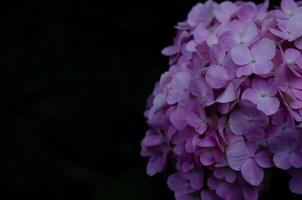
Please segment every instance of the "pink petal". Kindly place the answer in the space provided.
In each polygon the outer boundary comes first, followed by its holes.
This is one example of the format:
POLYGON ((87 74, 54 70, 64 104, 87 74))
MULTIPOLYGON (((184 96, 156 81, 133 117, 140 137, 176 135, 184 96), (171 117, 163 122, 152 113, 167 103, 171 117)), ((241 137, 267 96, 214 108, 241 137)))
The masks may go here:
POLYGON ((253 56, 257 61, 258 62, 271 60, 274 57, 276 53, 276 47, 274 41, 271 40, 267 38, 263 38, 254 45, 251 50, 251 53, 253 56))
POLYGON ((259 186, 262 181, 264 177, 264 173, 262 168, 259 167, 255 161, 256 160, 250 159, 249 159, 242 165, 241 169, 241 173, 244 179, 250 184, 254 186, 259 186))
POLYGON ((205 76, 206 80, 212 88, 217 89, 225 87, 229 80, 231 79, 229 75, 228 74, 227 70, 224 67, 217 65, 213 66, 210 66, 205 76))
POLYGON ((276 167, 280 168, 284 170, 288 170, 291 166, 290 165, 289 158, 289 154, 286 152, 279 152, 275 154, 273 158, 273 161, 276 167))
POLYGON ((231 50, 231 56, 234 63, 240 65, 244 65, 248 64, 252 61, 252 57, 250 51, 247 47, 242 45, 239 45, 235 47, 231 50))

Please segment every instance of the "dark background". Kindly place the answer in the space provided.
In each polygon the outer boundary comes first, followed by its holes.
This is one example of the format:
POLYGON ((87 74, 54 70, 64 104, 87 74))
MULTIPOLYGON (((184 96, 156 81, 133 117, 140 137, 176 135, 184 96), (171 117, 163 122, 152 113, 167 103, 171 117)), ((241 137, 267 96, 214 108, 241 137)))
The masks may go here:
MULTIPOLYGON (((185 20, 188 12, 198 0, 126 1, 113 1, 109 0, 70 2, 50 0, 30 0, 26 1, 11 1, 0 6, 5 17, 1 17, 1 44, 2 48, 0 82, 1 86, 0 111, 2 116, 0 129, 1 181, 8 194, 0 199, 18 199, 27 197, 37 199, 56 199, 115 200, 119 199, 140 200, 173 199, 173 194, 166 188, 166 173, 150 178, 145 173, 146 160, 139 157, 140 141, 143 137, 147 128, 143 114, 147 97, 152 91, 154 84, 168 67, 168 59, 160 55, 161 49, 172 43, 175 33, 173 26, 179 21, 185 20)), ((274 187, 266 199, 272 199, 283 194, 288 196, 287 185, 288 177, 281 177, 272 182, 274 187)), ((299 199, 296 195, 291 199, 299 199)))

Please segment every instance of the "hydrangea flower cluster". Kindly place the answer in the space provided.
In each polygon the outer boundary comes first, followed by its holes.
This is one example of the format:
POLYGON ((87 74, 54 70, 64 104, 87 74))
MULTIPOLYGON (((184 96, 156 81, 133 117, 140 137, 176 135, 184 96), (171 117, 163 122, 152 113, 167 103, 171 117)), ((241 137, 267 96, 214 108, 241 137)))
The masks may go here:
POLYGON ((163 171, 168 164, 174 168, 167 180, 167 185, 175 194, 175 200, 190 200, 194 199, 209 200, 257 200, 270 182, 271 168, 279 168, 290 175, 289 189, 294 193, 302 194, 302 34, 302 3, 291 0, 281 0, 281 6, 268 11, 269 4, 268 0, 259 5, 249 2, 224 2, 219 4, 212 1, 196 4, 189 13, 186 21, 176 24, 177 34, 173 45, 163 49, 162 54, 169 57, 170 68, 161 77, 148 101, 145 116, 150 127, 141 143, 142 147, 141 155, 149 158, 147 173, 151 176, 163 171))

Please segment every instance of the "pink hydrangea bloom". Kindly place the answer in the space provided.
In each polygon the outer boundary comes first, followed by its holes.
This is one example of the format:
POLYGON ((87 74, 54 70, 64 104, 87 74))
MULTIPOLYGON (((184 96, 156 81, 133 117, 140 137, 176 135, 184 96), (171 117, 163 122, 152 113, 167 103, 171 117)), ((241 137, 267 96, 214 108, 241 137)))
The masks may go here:
POLYGON ((267 174, 273 167, 286 171, 290 176, 289 188, 293 193, 302 194, 302 51, 302 3, 291 0, 281 0, 280 6, 270 10, 268 0, 259 5, 252 2, 226 2, 218 3, 210 0, 204 3, 198 3, 189 13, 186 20, 176 25, 177 33, 173 44, 163 49, 162 54, 169 57, 170 68, 162 74, 147 102, 147 109, 144 114, 150 127, 141 143, 141 155, 148 158, 147 173, 152 176, 168 168, 171 173, 167 179, 168 187, 174 192, 175 200, 190 200, 194 199, 209 200, 257 200, 270 180, 267 174))

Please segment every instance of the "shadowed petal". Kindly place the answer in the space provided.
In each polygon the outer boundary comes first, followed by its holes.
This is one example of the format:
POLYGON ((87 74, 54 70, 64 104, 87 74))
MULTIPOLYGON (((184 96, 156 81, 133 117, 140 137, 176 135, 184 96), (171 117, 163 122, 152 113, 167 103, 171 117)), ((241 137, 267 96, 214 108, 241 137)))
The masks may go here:
POLYGON ((254 186, 259 186, 262 181, 264 177, 264 173, 262 168, 259 167, 255 161, 256 160, 250 159, 249 159, 242 165, 241 169, 241 173, 244 179, 249 183, 254 186))
POLYGON ((286 152, 279 152, 275 154, 273 158, 273 161, 276 167, 286 170, 288 170, 291 166, 290 167, 289 154, 286 152))

